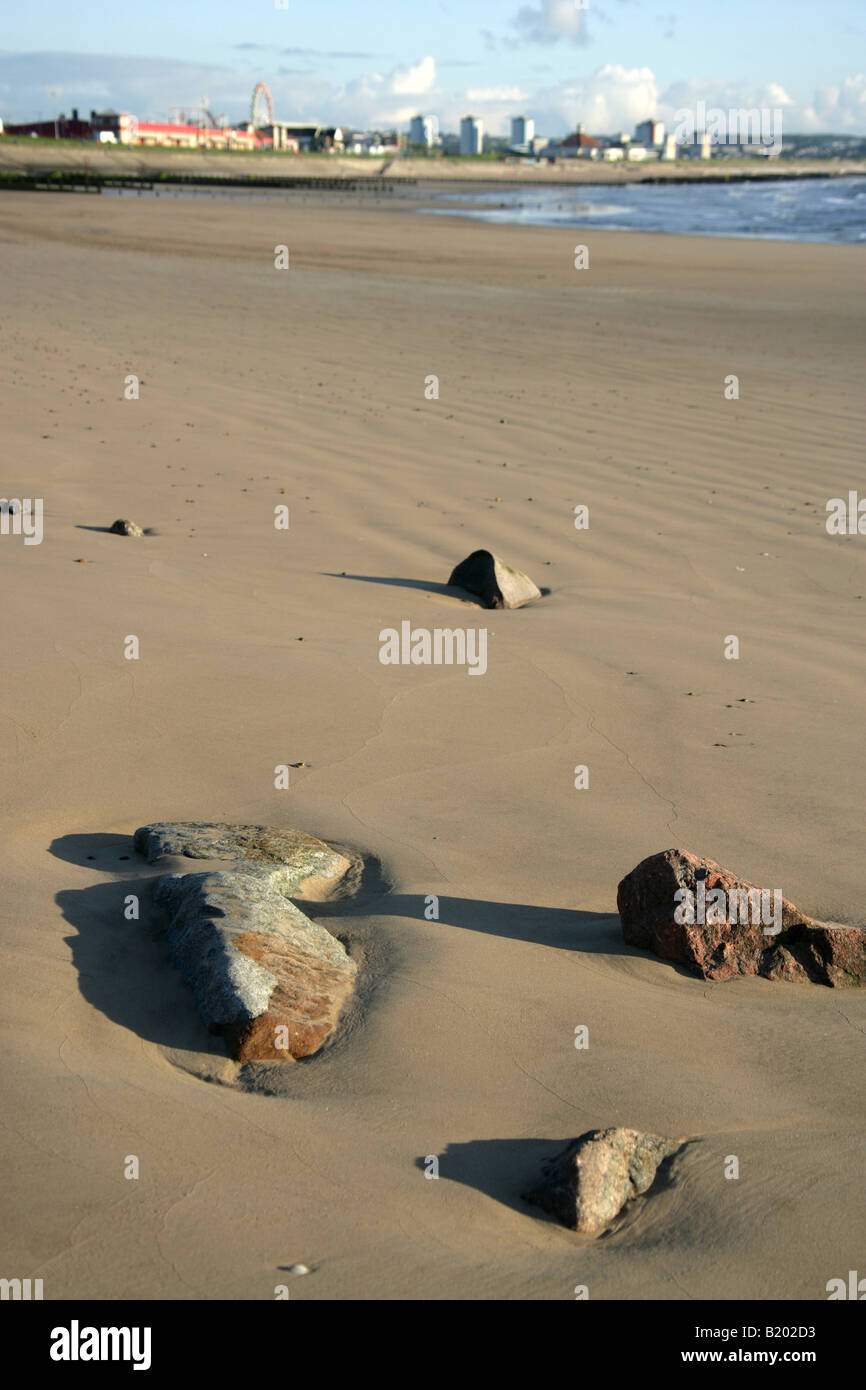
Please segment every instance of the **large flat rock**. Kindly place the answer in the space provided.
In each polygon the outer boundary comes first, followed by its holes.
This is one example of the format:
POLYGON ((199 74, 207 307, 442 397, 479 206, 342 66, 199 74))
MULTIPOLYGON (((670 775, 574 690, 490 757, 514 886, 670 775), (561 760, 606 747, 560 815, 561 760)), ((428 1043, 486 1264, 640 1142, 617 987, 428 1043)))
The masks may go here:
POLYGON ((291 896, 313 900, 321 900, 335 895, 358 868, 356 862, 314 837, 293 829, 277 829, 264 826, 193 822, 162 822, 141 827, 135 832, 134 847, 152 863, 170 855, 214 861, 225 860, 261 867, 279 866, 285 868, 291 877, 291 896))
POLYGON ((308 919, 288 898, 294 887, 293 870, 243 867, 231 871, 166 875, 157 881, 154 900, 168 913, 168 939, 174 961, 195 994, 200 1013, 211 1031, 225 1036, 237 1061, 307 1057, 319 1050, 335 1031, 342 1011, 353 990, 357 967, 340 942, 321 926, 308 919))
POLYGON ((625 942, 682 965, 709 980, 725 980, 737 975, 758 975, 768 979, 818 983, 835 987, 866 984, 866 930, 814 921, 781 896, 779 921, 771 923, 772 931, 767 933, 764 920, 741 920, 741 910, 731 911, 733 901, 770 901, 771 890, 758 888, 714 862, 681 849, 671 849, 643 859, 618 885, 617 903, 625 942), (682 921, 683 891, 697 899, 699 884, 704 898, 722 889, 726 905, 720 915, 707 909, 705 922, 682 921))

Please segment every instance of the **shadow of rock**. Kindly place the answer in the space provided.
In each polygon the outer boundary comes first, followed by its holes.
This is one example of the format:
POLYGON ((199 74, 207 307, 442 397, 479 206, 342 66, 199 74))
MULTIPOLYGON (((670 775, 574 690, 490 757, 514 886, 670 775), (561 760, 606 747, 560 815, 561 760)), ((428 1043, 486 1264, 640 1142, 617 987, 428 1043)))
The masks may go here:
POLYGON ((134 850, 132 835, 91 834, 70 834, 53 839, 49 848, 50 853, 61 860, 81 866, 87 866, 93 862, 94 867, 107 872, 126 873, 130 870, 120 866, 126 861, 143 865, 146 873, 147 867, 134 850))
MULTIPOLYGON (((420 590, 455 599, 482 612, 502 611, 486 609, 477 596, 459 586, 415 579, 396 577, 373 576, 332 572, 321 572, 327 577, 337 577, 355 581, 420 590)), ((549 587, 540 587, 541 597, 548 597, 552 592, 549 587)))
MULTIPOLYGON (((565 1233, 568 1229, 541 1208, 525 1200, 522 1194, 536 1186, 541 1178, 544 1161, 560 1153, 574 1136, 554 1139, 538 1139, 528 1138, 479 1140, 450 1144, 438 1158, 440 1179, 450 1180, 475 1189, 518 1212, 548 1223, 565 1233)), ((678 1150, 660 1163, 651 1187, 642 1195, 628 1202, 600 1236, 590 1237, 570 1233, 575 1239, 592 1241, 613 1235, 629 1220, 642 1214, 648 1201, 680 1182, 684 1157, 700 1140, 685 1140, 678 1150)), ((423 1171, 427 1166, 426 1157, 418 1156, 414 1165, 423 1171)))
MULTIPOLYGON (((79 890, 62 890, 55 897, 66 921, 75 927, 78 935, 65 938, 71 949, 82 995, 107 1017, 145 1039, 179 1052, 204 1053, 219 1059, 231 1057, 225 1040, 209 1033, 198 1012, 194 996, 174 964, 166 938, 164 913, 152 903, 154 883, 168 873, 200 873, 212 869, 223 871, 232 867, 229 861, 198 861, 170 856, 151 865, 134 850, 132 835, 75 833, 53 839, 49 851, 62 861, 104 872, 110 881, 79 890), (139 920, 126 918, 127 899, 137 897, 139 920)), ((301 910, 313 920, 320 916, 353 916, 373 909, 369 906, 388 888, 380 861, 345 849, 359 864, 358 874, 352 878, 352 895, 323 903, 298 899, 301 910)))
MULTIPOLYGON (((120 879, 81 890, 62 890, 55 897, 66 921, 76 928, 77 935, 64 938, 70 946, 82 996, 105 1016, 144 1039, 171 1048, 208 1053, 220 1058, 229 1056, 224 1040, 210 1035, 201 1020, 192 993, 172 963, 160 920, 151 899, 154 873, 130 879, 120 879), (128 920, 125 914, 129 897, 138 898, 140 920, 128 920)), ((66 837, 66 839, 117 840, 121 836, 66 837)))
MULTIPOLYGON (((622 940, 619 914, 597 914, 578 909, 562 909, 452 897, 440 895, 438 899, 439 923, 515 940, 521 940, 560 949, 646 958, 646 953, 626 945, 622 940)), ((370 909, 378 916, 394 915, 424 920, 425 895, 410 895, 390 894, 370 909)))
MULTIPOLYGON (((439 1180, 449 1180, 475 1189, 517 1211, 550 1220, 544 1213, 524 1200, 521 1194, 537 1182, 543 1161, 561 1151, 567 1141, 562 1139, 515 1138, 510 1139, 476 1140, 448 1145, 439 1157, 439 1180)), ((423 1170, 428 1166, 424 1155, 415 1160, 415 1166, 423 1170)))
POLYGON ((337 577, 358 582, 364 582, 396 587, 402 587, 424 591, 459 599, 474 607, 481 608, 481 606, 473 596, 457 586, 428 581, 396 577, 372 576, 331 572, 321 572, 327 577, 337 577))
MULTIPOLYGON (((113 531, 112 526, 100 526, 80 524, 76 524, 75 529, 79 529, 91 532, 110 534, 120 534, 113 531)), ((153 528, 147 527, 142 529, 143 536, 152 536, 159 533, 153 528)))

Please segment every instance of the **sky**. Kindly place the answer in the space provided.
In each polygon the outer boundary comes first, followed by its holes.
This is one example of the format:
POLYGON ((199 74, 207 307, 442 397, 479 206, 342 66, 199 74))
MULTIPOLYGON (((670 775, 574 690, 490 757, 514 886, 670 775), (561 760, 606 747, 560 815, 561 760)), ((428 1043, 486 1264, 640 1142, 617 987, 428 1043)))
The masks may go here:
POLYGON ((593 133, 612 134, 651 116, 673 123, 674 113, 704 100, 707 107, 765 107, 782 110, 785 131, 866 134, 866 0, 664 0, 295 0, 146 0, 136 5, 111 5, 102 0, 45 0, 12 8, 12 0, 0 0, 0 114, 7 122, 50 118, 61 111, 115 108, 145 119, 168 119, 173 108, 206 105, 232 122, 247 118, 256 81, 269 84, 277 118, 353 126, 405 128, 414 113, 437 115, 443 131, 454 131, 465 113, 479 116, 488 134, 507 134, 511 115, 533 115, 538 133, 555 137, 581 123, 593 133))

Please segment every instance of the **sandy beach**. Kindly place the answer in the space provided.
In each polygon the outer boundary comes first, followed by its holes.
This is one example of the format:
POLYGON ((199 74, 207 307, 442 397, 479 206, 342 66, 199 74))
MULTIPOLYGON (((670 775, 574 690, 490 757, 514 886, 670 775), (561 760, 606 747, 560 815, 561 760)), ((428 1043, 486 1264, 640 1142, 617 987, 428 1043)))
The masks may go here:
POLYGON ((297 1261, 313 1272, 291 1283, 291 1299, 571 1300, 578 1282, 596 1299, 826 1300, 826 1281, 863 1266, 863 992, 745 978, 711 984, 622 943, 616 885, 643 857, 676 845, 707 855, 824 920, 862 926, 866 539, 826 534, 826 501, 863 485, 863 251, 857 247, 488 225, 360 199, 81 198, 7 192, 0 203, 6 497, 44 498, 43 543, 2 535, 4 865, 0 912, 4 1053, 5 1265, 44 1282, 46 1298, 269 1300, 297 1261), (158 820, 226 821, 295 827, 365 855, 370 867, 362 896, 322 912, 359 964, 361 985, 333 1043, 308 1061, 238 1068, 207 1033, 170 959, 148 885, 158 872, 133 853, 133 830, 158 820), (541 1160, 584 1131, 615 1124, 688 1139, 671 1182, 601 1241, 577 1237, 520 1201, 541 1160), (382 665, 378 634, 402 623, 487 628, 487 670, 382 665), (518 612, 486 611, 440 591, 454 565, 480 546, 495 551, 551 592, 518 612), (128 539, 102 530, 126 516, 154 534, 128 539), (141 894, 141 921, 123 919, 126 895, 141 894), (575 243, 589 245, 590 269, 574 269, 575 243), (288 791, 273 785, 278 764, 292 768, 288 791), (289 247, 290 269, 274 269, 276 245, 289 247), (589 507, 589 529, 574 529, 575 506, 589 507), (139 377, 140 399, 123 399, 128 375, 139 377), (739 1156, 740 1179, 725 1180, 727 1156, 739 1156), (273 526, 278 505, 290 507, 288 531, 273 526))

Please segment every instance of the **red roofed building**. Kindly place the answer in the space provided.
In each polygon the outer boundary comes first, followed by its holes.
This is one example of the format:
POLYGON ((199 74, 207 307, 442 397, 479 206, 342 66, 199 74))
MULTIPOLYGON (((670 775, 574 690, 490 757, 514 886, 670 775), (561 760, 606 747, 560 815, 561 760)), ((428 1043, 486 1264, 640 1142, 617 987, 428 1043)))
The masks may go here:
POLYGON ((602 142, 586 134, 582 125, 578 125, 575 131, 560 142, 550 144, 542 151, 545 157, 555 156, 562 157, 582 157, 597 158, 602 147, 602 142))

